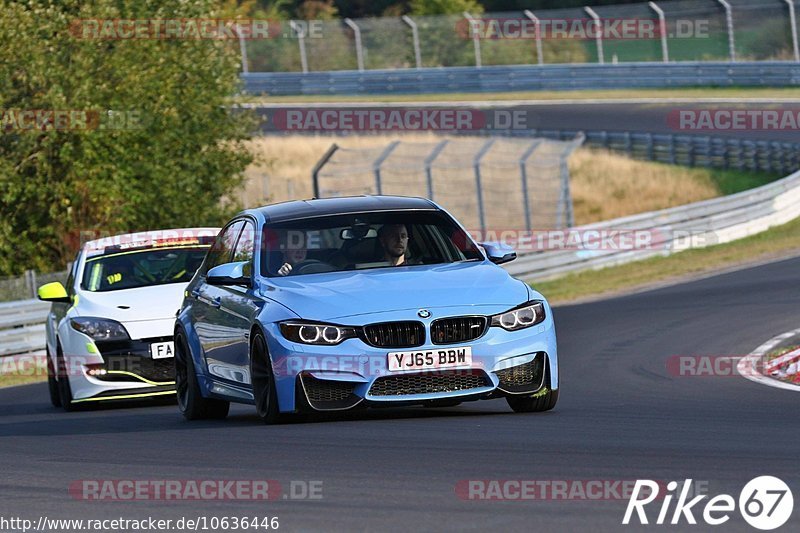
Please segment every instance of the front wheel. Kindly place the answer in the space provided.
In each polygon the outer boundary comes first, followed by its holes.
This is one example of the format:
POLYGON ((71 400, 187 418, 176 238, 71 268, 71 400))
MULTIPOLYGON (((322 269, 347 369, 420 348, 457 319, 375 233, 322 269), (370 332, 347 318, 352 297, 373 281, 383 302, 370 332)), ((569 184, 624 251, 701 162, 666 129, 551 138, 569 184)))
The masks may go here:
POLYGON ((185 339, 182 334, 176 334, 175 339, 175 377, 178 408, 187 420, 210 419, 223 419, 228 415, 230 403, 226 401, 210 398, 204 398, 201 393, 192 359, 185 339))
POLYGON ((50 401, 54 408, 61 407, 61 400, 59 394, 58 383, 56 379, 55 366, 53 362, 48 348, 46 351, 47 365, 48 387, 50 401))
POLYGON ((73 397, 70 384, 69 377, 72 368, 67 365, 66 359, 60 346, 57 349, 56 359, 57 385, 58 399, 59 403, 64 410, 68 412, 76 410, 73 404, 73 397))
POLYGON ((550 410, 554 408, 558 400, 559 390, 543 389, 544 392, 540 392, 532 396, 515 397, 511 396, 506 397, 508 403, 512 410, 519 413, 538 412, 542 412, 550 410))
POLYGON ((270 424, 278 422, 280 418, 274 375, 265 340, 262 333, 256 333, 253 337, 250 354, 251 378, 257 416, 265 423, 270 424))

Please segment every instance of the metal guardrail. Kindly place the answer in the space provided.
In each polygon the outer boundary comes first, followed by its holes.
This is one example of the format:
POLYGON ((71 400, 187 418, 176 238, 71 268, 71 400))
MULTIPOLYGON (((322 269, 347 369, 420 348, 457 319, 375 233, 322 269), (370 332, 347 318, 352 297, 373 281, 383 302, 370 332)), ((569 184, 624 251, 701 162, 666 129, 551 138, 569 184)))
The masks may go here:
POLYGON ((646 249, 564 250, 520 253, 518 259, 508 265, 507 269, 511 274, 525 279, 542 281, 580 270, 595 269, 636 261, 656 256, 665 256, 692 247, 697 248, 728 242, 761 232, 771 227, 785 223, 800 216, 800 170, 783 179, 748 191, 686 205, 587 225, 570 229, 576 232, 623 230, 630 231, 649 231, 652 239, 646 249))
POLYGON ((737 62, 717 62, 593 64, 529 65, 429 68, 399 70, 337 71, 298 73, 293 72, 245 73, 241 75, 245 92, 252 94, 285 95, 372 95, 526 91, 551 90, 608 89, 688 87, 696 86, 789 87, 800 86, 800 63, 786 61, 737 62))
POLYGON ((45 323, 50 307, 49 303, 36 300, 23 300, 0 303, 0 356, 5 356, 45 349, 45 323))
POLYGON ((602 148, 621 153, 633 158, 692 167, 707 167, 788 174, 800 168, 800 142, 767 141, 767 140, 755 141, 736 138, 702 135, 653 133, 649 132, 618 132, 602 130, 589 131, 561 130, 526 130, 515 134, 565 140, 570 140, 580 133, 586 134, 585 145, 594 148, 602 148))

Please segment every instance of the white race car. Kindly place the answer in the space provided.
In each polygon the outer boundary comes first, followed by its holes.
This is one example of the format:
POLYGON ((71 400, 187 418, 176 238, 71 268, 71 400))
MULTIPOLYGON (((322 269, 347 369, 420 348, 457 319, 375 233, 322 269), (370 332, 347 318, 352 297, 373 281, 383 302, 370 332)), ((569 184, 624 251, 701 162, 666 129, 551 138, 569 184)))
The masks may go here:
POLYGON ((185 288, 202 262, 220 228, 189 228, 126 234, 87 242, 78 253, 70 271, 65 287, 57 281, 38 288, 39 299, 52 302, 46 325, 48 376, 50 398, 53 405, 69 411, 84 403, 164 396, 175 394, 173 333, 176 314, 183 300, 185 288))

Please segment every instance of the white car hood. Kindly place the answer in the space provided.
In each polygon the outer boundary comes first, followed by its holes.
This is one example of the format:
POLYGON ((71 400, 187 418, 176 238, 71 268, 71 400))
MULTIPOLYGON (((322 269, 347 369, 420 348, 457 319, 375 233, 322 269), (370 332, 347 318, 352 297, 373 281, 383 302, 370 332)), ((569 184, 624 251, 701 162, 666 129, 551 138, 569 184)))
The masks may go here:
POLYGON ((174 322, 176 314, 182 302, 187 283, 176 283, 104 292, 93 292, 81 291, 75 311, 80 316, 89 316, 107 318, 126 324, 133 322, 161 320, 169 320, 174 322))

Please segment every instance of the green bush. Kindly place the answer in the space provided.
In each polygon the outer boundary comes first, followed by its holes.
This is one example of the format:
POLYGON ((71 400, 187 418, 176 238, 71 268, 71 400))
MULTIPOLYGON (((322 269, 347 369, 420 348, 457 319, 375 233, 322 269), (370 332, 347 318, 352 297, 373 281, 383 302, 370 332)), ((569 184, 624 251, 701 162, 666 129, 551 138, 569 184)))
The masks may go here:
POLYGON ((252 159, 244 144, 254 124, 245 113, 231 113, 225 104, 238 87, 239 54, 236 40, 108 40, 77 38, 69 29, 79 19, 161 19, 214 17, 211 0, 185 0, 166 7, 158 0, 127 2, 96 0, 90 7, 78 0, 31 0, 25 3, 0 0, 0 108, 8 117, 8 110, 83 110, 95 117, 101 128, 21 130, 4 123, 0 135, 0 274, 15 274, 30 268, 42 271, 62 270, 76 249, 81 231, 96 230, 106 233, 220 223, 235 206, 220 201, 241 184, 245 167, 252 159), (124 120, 119 129, 103 129, 116 117, 124 120))

